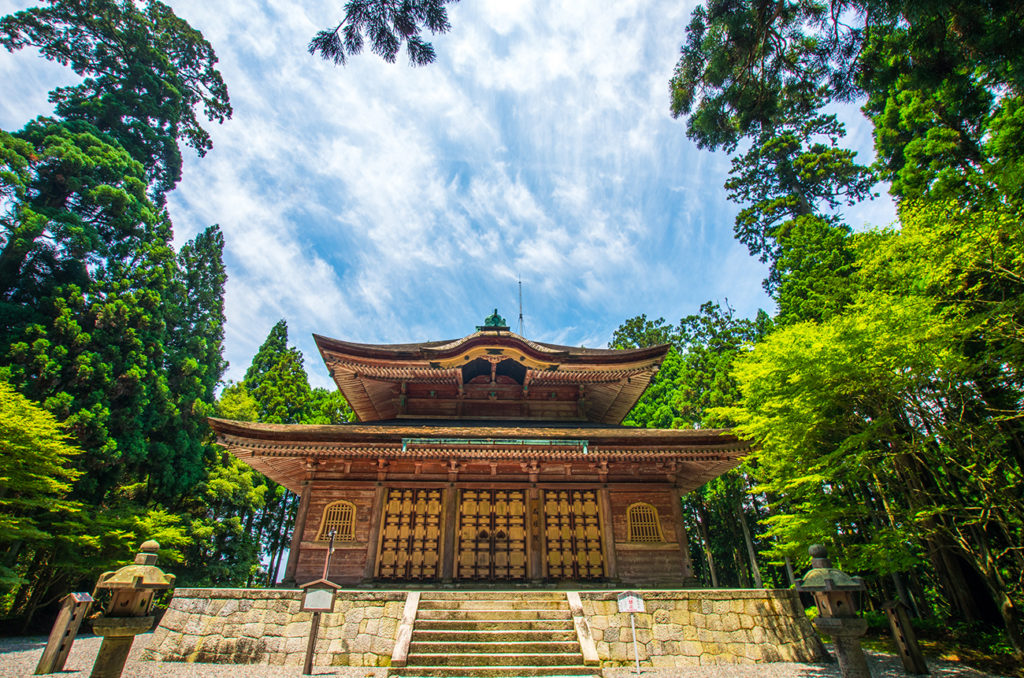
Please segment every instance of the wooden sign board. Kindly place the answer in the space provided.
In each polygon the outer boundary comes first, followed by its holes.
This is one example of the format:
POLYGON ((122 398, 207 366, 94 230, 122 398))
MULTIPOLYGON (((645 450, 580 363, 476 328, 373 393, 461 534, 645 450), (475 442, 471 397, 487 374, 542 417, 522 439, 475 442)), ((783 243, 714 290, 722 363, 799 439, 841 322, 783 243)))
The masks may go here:
POLYGON ((332 612, 336 594, 336 590, 327 588, 311 588, 305 590, 303 596, 301 609, 304 611, 321 612, 332 612))
POLYGON ((618 607, 619 613, 641 613, 645 612, 645 608, 643 600, 636 592, 627 591, 617 595, 618 607))

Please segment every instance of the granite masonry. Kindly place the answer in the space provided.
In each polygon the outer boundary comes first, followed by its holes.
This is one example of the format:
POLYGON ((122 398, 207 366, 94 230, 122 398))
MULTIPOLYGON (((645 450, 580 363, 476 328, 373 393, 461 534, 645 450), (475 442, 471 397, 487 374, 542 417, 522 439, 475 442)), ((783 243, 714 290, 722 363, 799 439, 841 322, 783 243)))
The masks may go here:
MULTIPOLYGON (((646 612, 635 615, 636 632, 641 665, 660 667, 682 667, 725 663, 816 662, 828 660, 825 650, 800 606, 797 594, 790 590, 695 590, 642 591, 646 612)), ((619 614, 616 600, 617 592, 596 592, 580 591, 582 607, 602 665, 607 666, 630 665, 634 658, 629 614, 619 614)))
MULTIPOLYGON (((751 663, 789 661, 813 662, 825 660, 825 651, 798 603, 797 593, 787 590, 693 590, 641 590, 647 611, 635 618, 641 665, 659 667, 678 667, 728 663, 751 663)), ((144 656, 148 659, 166 661, 285 665, 302 665, 312 614, 300 611, 301 590, 208 589, 184 588, 177 590, 144 656)), ((391 663, 408 594, 404 591, 348 591, 340 591, 332 613, 323 614, 314 665, 387 666, 391 663)), ((604 666, 630 665, 634 659, 629 615, 617 613, 616 591, 580 591, 577 606, 582 606, 583 620, 576 626, 583 649, 604 666)), ((509 591, 509 599, 516 599, 517 592, 509 591)))

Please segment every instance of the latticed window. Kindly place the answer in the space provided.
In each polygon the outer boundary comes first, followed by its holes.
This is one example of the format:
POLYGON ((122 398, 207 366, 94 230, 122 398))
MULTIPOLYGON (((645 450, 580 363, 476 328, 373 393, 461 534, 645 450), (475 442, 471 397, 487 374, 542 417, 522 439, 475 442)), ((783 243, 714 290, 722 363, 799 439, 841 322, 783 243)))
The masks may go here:
POLYGON ((646 503, 636 503, 629 506, 627 510, 628 540, 632 542, 664 542, 657 510, 654 506, 646 503))
POLYGON ((319 531, 316 538, 317 541, 329 541, 331 529, 335 530, 335 541, 354 541, 355 506, 349 501, 337 501, 329 504, 325 508, 319 531))

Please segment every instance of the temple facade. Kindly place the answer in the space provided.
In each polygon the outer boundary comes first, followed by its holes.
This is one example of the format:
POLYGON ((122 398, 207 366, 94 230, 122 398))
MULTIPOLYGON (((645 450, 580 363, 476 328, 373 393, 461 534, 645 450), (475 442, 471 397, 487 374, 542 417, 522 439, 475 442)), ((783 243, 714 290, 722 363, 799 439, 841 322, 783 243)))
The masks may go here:
POLYGON ((748 446, 726 430, 657 430, 621 426, 622 420, 644 392, 668 350, 668 345, 629 350, 575 348, 531 341, 511 332, 496 312, 476 332, 458 340, 396 345, 368 345, 314 337, 331 374, 356 415, 356 423, 334 426, 276 425, 212 419, 218 442, 244 462, 300 496, 285 578, 300 584, 320 578, 332 533, 335 541, 328 578, 342 586, 387 587, 415 583, 451 586, 584 584, 680 588, 694 580, 679 498, 737 465, 748 446))

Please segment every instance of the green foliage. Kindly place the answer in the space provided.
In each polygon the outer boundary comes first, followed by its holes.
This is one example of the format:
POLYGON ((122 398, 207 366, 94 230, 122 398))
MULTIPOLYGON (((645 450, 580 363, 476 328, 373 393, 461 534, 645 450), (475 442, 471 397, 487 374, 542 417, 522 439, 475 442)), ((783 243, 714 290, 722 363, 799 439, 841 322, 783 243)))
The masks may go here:
POLYGON ((35 46, 45 58, 69 67, 85 79, 81 84, 54 89, 50 96, 60 117, 69 121, 83 121, 118 139, 123 148, 145 168, 147 183, 152 183, 153 197, 158 201, 180 181, 182 160, 177 143, 182 140, 203 156, 212 146, 209 135, 201 126, 195 109, 201 105, 206 119, 222 123, 232 112, 226 87, 214 66, 218 59, 209 43, 165 4, 152 0, 141 4, 127 0, 46 0, 45 5, 18 12, 0 19, 0 44, 11 51, 35 46))
POLYGON ((34 548, 53 543, 56 537, 40 528, 40 522, 52 522, 56 516, 78 510, 78 505, 66 499, 71 483, 81 474, 71 467, 71 460, 82 451, 70 444, 66 433, 53 415, 15 391, 8 383, 0 380, 0 466, 3 470, 0 476, 0 544, 7 548, 6 556, 0 564, 0 587, 6 588, 23 581, 10 565, 22 548, 34 548))
POLYGON ((1020 347, 1024 314, 1024 240, 1019 212, 1001 208, 977 210, 940 202, 902 206, 900 232, 876 231, 854 238, 855 270, 848 279, 851 301, 842 311, 821 322, 804 321, 779 328, 737 362, 735 373, 743 393, 742 404, 723 410, 756 445, 754 471, 762 491, 777 498, 774 515, 766 520, 774 557, 797 556, 809 542, 834 543, 845 567, 870 573, 890 573, 929 568, 956 612, 968 618, 984 614, 957 589, 970 585, 959 563, 965 563, 995 604, 1017 653, 1021 648, 1020 611, 1024 602, 1016 545, 1024 541, 1024 456, 1021 449, 1024 393, 1020 347))
POLYGON ((425 29, 434 34, 446 33, 450 28, 445 5, 458 0, 404 0, 400 3, 387 0, 349 0, 345 6, 345 17, 334 29, 319 31, 309 43, 308 51, 336 64, 345 64, 347 57, 361 53, 364 45, 364 36, 370 40, 371 51, 390 63, 395 61, 403 40, 406 44, 411 64, 416 66, 431 64, 435 59, 435 52, 431 44, 423 40, 420 30, 425 29))
MULTIPOLYGON (((649 387, 623 421, 624 425, 657 428, 696 428, 728 424, 725 420, 713 418, 713 408, 735 404, 739 398, 739 391, 731 370, 733 361, 765 332, 769 324, 767 316, 761 312, 755 321, 735 318, 730 310, 707 301, 697 314, 686 316, 673 328, 662 317, 650 322, 644 314, 630 319, 615 330, 610 346, 617 348, 634 348, 665 343, 673 344, 649 387)), ((755 568, 744 548, 745 538, 739 521, 747 520, 752 543, 760 540, 756 523, 765 502, 748 496, 746 470, 730 473, 687 495, 683 500, 684 519, 692 536, 691 549, 699 577, 708 585, 732 584, 750 586, 756 582, 755 568)))
POLYGON ((736 220, 736 237, 772 267, 765 287, 775 295, 788 275, 808 268, 795 258, 807 252, 788 253, 787 234, 798 220, 812 217, 835 228, 844 229, 838 209, 867 197, 875 178, 888 180, 895 197, 956 197, 968 204, 1021 199, 1022 93, 1024 59, 1018 46, 1024 35, 1024 15, 1018 3, 1007 0, 979 3, 969 0, 880 2, 876 0, 794 0, 790 2, 710 0, 695 8, 671 85, 673 116, 687 116, 687 135, 701 147, 735 152, 742 141, 751 144, 742 155, 734 157, 732 175, 726 185, 733 200, 744 205, 736 220), (856 163, 852 152, 839 146, 845 131, 828 108, 837 102, 866 101, 863 109, 873 122, 878 160, 872 172, 856 163))
POLYGON ((6 581, 15 585, 0 603, 0 613, 31 619, 33 613, 75 587, 88 586, 101 571, 123 564, 144 539, 160 540, 169 562, 180 562, 188 534, 181 510, 206 472, 204 465, 211 453, 206 422, 223 369, 223 238, 213 226, 175 252, 163 196, 180 178, 180 140, 205 153, 210 138, 199 125, 196 110, 201 104, 208 119, 222 121, 231 111, 211 47, 163 3, 120 0, 50 2, 0 19, 0 41, 9 51, 31 46, 85 78, 80 84, 51 91, 57 115, 32 121, 17 133, 0 132, 0 370, 9 384, 53 414, 79 449, 64 480, 71 481, 66 500, 53 500, 54 511, 39 510, 34 519, 38 538, 0 539, 6 581))

